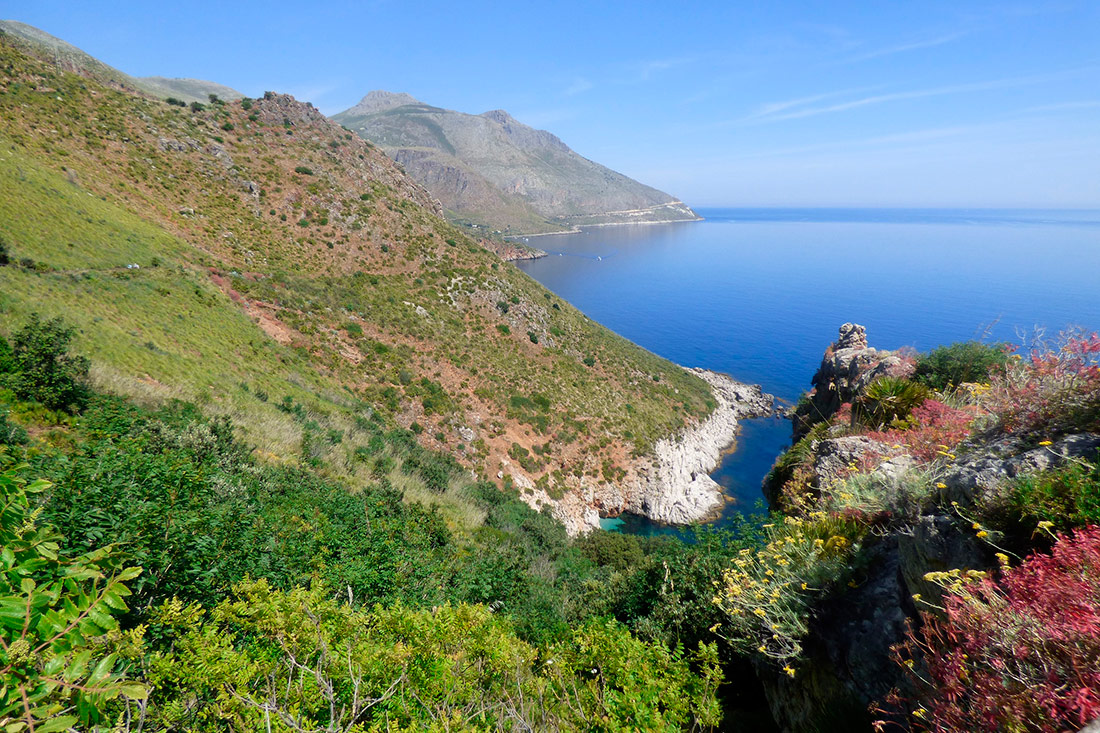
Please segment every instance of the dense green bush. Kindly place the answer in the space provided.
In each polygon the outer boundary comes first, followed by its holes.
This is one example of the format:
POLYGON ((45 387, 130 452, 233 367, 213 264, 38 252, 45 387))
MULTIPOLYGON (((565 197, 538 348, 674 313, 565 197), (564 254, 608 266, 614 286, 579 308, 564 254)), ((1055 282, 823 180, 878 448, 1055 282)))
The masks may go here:
POLYGON ((5 266, 11 263, 11 259, 8 244, 4 238, 0 235, 0 266, 5 266))
POLYGON ((14 336, 12 344, 12 358, 14 365, 13 389, 20 398, 39 402, 50 409, 77 412, 85 405, 89 394, 85 382, 90 364, 85 357, 69 355, 68 350, 75 332, 73 328, 65 326, 60 317, 43 322, 37 314, 31 314, 26 325, 14 336))
POLYGON ((1056 470, 1025 475, 1014 480, 1010 486, 1011 505, 1027 532, 1033 531, 1039 522, 1048 522, 1060 531, 1100 523, 1100 455, 1095 463, 1073 463, 1056 470))
POLYGON ((998 365, 1003 365, 1006 360, 1005 344, 984 344, 977 341, 966 341, 939 347, 926 354, 922 354, 918 358, 914 380, 935 390, 942 391, 965 382, 982 383, 988 381, 990 369, 998 365))
POLYGON ((28 435, 26 431, 18 425, 12 423, 9 419, 9 414, 6 408, 0 407, 0 446, 13 446, 26 444, 28 441, 28 435))
POLYGON ((336 601, 323 585, 282 593, 259 581, 238 585, 232 597, 205 614, 200 608, 169 604, 156 619, 179 640, 170 651, 157 655, 150 664, 153 684, 171 697, 151 711, 156 724, 186 730, 264 730, 268 718, 287 722, 286 730, 343 730, 356 729, 477 731, 486 730, 576 730, 587 729, 616 730, 676 731, 717 724, 720 715, 715 694, 721 679, 714 646, 702 647, 689 656, 640 642, 618 624, 588 623, 557 644, 539 651, 516 638, 508 624, 484 607, 459 605, 419 611, 400 607, 362 611, 336 601))

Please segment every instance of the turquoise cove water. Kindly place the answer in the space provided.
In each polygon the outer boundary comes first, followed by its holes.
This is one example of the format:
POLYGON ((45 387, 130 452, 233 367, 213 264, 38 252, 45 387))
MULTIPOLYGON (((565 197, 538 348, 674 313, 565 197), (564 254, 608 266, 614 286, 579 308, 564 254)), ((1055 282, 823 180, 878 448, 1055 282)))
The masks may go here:
MULTIPOLYGON (((807 388, 824 350, 846 320, 865 325, 871 346, 892 349, 907 345, 923 351, 942 344, 974 338, 1016 342, 1039 327, 1050 336, 1071 325, 1100 330, 1100 211, 1044 211, 829 209, 700 209, 704 222, 593 228, 574 234, 531 238, 529 243, 550 253, 548 257, 517 263, 520 268, 594 319, 671 361, 728 373, 742 381, 757 383, 783 400, 793 401, 807 388)), ((789 437, 789 423, 770 419, 746 421, 736 448, 713 474, 732 499, 718 526, 761 500, 760 481, 789 437)), ((643 533, 670 531, 633 516, 607 522, 607 527, 643 533)))

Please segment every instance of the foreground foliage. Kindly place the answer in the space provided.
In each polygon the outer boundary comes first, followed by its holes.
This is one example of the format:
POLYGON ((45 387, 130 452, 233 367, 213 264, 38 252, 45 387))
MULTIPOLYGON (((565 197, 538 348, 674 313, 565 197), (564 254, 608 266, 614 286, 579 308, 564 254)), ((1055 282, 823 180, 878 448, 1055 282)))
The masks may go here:
POLYGON ((155 655, 149 663, 155 719, 163 725, 194 730, 254 729, 289 730, 633 730, 674 731, 713 725, 720 719, 714 694, 720 677, 714 645, 702 647, 689 659, 676 652, 641 643, 615 622, 587 623, 560 642, 539 650, 516 638, 508 623, 483 606, 445 606, 419 611, 399 606, 360 610, 334 600, 322 585, 280 593, 263 580, 238 584, 232 597, 205 614, 199 607, 170 602, 154 615, 154 627, 176 638, 172 651, 155 655), (160 694, 168 700, 156 708, 160 694))
POLYGON ((911 632, 908 643, 900 650, 899 661, 914 671, 920 694, 912 713, 912 724, 917 730, 1026 731, 1078 730, 1100 716, 1100 527, 1092 527, 1058 537, 1051 555, 1033 555, 1017 568, 1005 567, 999 583, 987 578, 967 581, 957 574, 940 580, 948 590, 941 615, 923 614, 921 630, 911 632))
POLYGON ((126 678, 127 660, 108 647, 121 636, 115 615, 128 609, 124 599, 131 594, 126 585, 140 574, 141 568, 119 566, 110 546, 76 556, 69 556, 61 550, 62 538, 49 524, 38 524, 39 511, 30 509, 30 497, 46 490, 50 485, 41 479, 27 484, 17 468, 8 468, 0 473, 0 616, 0 727, 6 733, 62 731, 77 725, 88 726, 101 722, 108 703, 121 696, 137 700, 145 698, 147 688, 126 678))

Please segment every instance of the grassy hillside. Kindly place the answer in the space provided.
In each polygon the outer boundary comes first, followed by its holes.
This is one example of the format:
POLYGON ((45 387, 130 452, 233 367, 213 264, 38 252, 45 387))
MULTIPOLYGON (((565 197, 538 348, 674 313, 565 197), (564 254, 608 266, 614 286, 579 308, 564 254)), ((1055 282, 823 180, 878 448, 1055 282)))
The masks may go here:
MULTIPOLYGON (((462 464, 488 476, 522 473, 556 493, 575 487, 584 475, 601 480, 622 476, 655 441, 713 408, 705 383, 595 324, 441 218, 437 204, 379 151, 290 97, 267 93, 263 99, 182 107, 135 96, 32 58, 0 37, 0 231, 15 263, 0 269, 4 330, 30 311, 62 316, 81 328, 80 348, 93 359, 97 379, 113 390, 146 398, 182 397, 235 417, 251 441, 280 460, 316 462, 352 478, 378 469, 354 460, 355 448, 369 437, 356 431, 356 420, 374 414, 415 431, 423 445, 448 451, 462 464)), ((391 465, 414 497, 421 487, 391 465)), ((458 520, 473 521, 457 498, 452 503, 458 520)))

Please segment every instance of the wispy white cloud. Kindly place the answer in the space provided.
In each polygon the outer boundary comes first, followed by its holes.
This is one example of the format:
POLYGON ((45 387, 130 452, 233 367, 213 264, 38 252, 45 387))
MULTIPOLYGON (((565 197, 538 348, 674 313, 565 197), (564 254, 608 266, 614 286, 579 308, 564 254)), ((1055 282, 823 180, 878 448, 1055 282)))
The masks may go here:
POLYGON ((947 44, 962 38, 968 34, 961 32, 956 32, 936 37, 882 48, 851 56, 841 60, 842 64, 856 63, 869 60, 947 44))
POLYGON ((636 62, 628 67, 631 74, 630 82, 637 83, 646 82, 663 72, 694 63, 698 60, 696 56, 686 56, 684 57, 676 57, 662 58, 636 62))
POLYGON ((1100 109, 1100 100, 1080 100, 1067 102, 1034 106, 1020 111, 1024 113, 1043 112, 1071 112, 1086 109, 1100 109))
POLYGON ((864 107, 892 102, 1017 87, 1047 82, 1060 78, 1081 73, 1081 69, 1062 72, 1032 75, 952 85, 923 89, 873 95, 827 105, 813 105, 813 101, 805 101, 801 104, 791 104, 797 101, 774 103, 770 106, 779 108, 768 113, 755 112, 737 121, 744 123, 766 123, 803 118, 846 111, 864 107))
POLYGON ((583 93, 592 89, 594 85, 591 81, 583 77, 578 77, 562 92, 564 96, 574 96, 583 93))
POLYGON ((862 87, 851 89, 841 90, 805 96, 761 105, 746 118, 748 119, 773 116, 783 111, 805 106, 829 99, 865 92, 877 87, 862 87))

